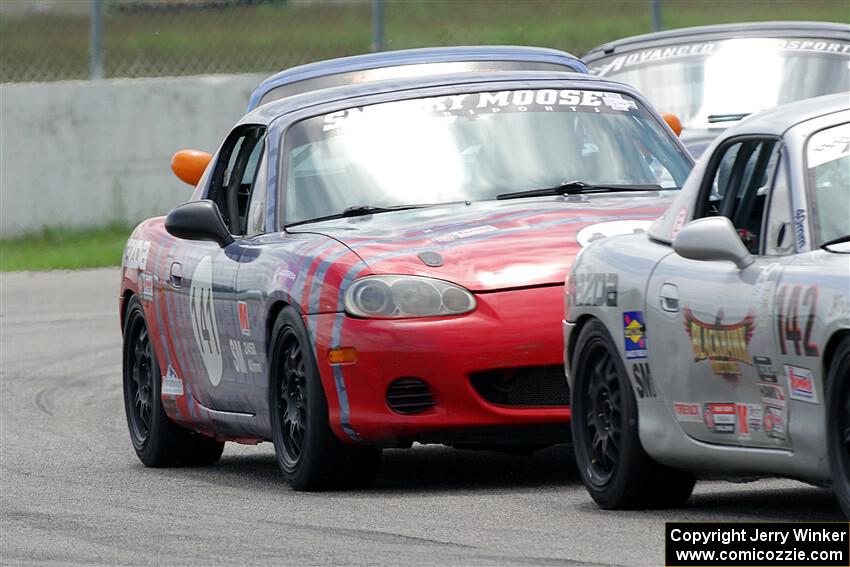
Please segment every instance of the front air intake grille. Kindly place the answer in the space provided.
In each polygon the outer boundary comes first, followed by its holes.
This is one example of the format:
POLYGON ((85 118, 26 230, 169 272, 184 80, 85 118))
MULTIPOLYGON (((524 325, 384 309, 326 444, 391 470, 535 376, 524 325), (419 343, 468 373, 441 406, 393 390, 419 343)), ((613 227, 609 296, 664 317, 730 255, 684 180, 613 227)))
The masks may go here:
POLYGON ((543 366, 502 369, 476 373, 471 376, 471 383, 478 393, 488 402, 499 405, 518 406, 569 406, 569 389, 562 365, 543 366))
POLYGON ((398 413, 407 415, 419 413, 435 405, 434 397, 428 385, 420 379, 407 377, 398 379, 391 383, 386 392, 386 400, 389 407, 394 411, 398 413))

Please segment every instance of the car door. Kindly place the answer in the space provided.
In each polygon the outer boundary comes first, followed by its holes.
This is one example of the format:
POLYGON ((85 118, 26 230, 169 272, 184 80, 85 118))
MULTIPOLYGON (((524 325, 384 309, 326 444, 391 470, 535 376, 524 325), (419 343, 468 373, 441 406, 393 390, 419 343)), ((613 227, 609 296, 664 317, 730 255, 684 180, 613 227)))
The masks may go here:
POLYGON ((736 138, 717 148, 707 167, 694 218, 723 215, 730 219, 755 261, 743 270, 730 261, 696 261, 671 253, 660 262, 650 278, 646 295, 645 323, 652 351, 651 374, 663 383, 663 390, 679 423, 688 435, 705 442, 735 445, 774 447, 789 446, 785 397, 772 356, 775 346, 775 328, 771 314, 778 280, 794 248, 787 178, 780 139, 765 137, 736 138))
POLYGON ((171 261, 171 288, 175 296, 176 324, 175 340, 184 354, 181 366, 188 375, 188 383, 196 400, 210 409, 250 413, 250 406, 245 403, 246 381, 232 349, 232 341, 240 338, 238 307, 236 297, 236 276, 244 252, 241 243, 248 221, 248 207, 264 144, 264 126, 238 126, 228 137, 216 156, 206 197, 215 202, 235 241, 224 248, 213 242, 182 240, 171 261))

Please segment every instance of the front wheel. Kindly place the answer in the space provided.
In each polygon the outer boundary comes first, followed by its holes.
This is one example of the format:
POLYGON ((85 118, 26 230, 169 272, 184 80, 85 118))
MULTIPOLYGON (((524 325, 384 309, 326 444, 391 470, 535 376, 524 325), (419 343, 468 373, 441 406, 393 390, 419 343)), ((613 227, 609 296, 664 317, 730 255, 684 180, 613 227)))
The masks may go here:
POLYGON ((138 297, 134 296, 129 300, 124 324, 123 363, 123 389, 126 415, 132 444, 137 455, 145 466, 154 467, 211 465, 218 461, 222 454, 224 443, 199 433, 192 432, 180 427, 170 420, 163 410, 161 400, 161 383, 162 375, 157 361, 143 309, 138 297))
POLYGON ((600 507, 607 509, 631 509, 678 506, 689 498, 695 483, 693 475, 663 466, 651 459, 642 448, 639 437, 637 404, 621 358, 611 337, 601 322, 593 320, 582 328, 576 347, 576 355, 572 370, 574 378, 572 393, 572 427, 575 452, 581 478, 590 495, 600 507))
POLYGON ((349 445, 339 440, 330 428, 326 399, 306 330, 297 312, 290 307, 285 307, 278 316, 272 331, 270 403, 273 439, 277 461, 287 483, 295 490, 308 491, 366 486, 374 479, 380 467, 381 453, 380 448, 349 445))
POLYGON ((845 337, 838 345, 827 374, 826 388, 827 410, 827 427, 828 449, 833 488, 845 517, 850 518, 850 337, 845 337))

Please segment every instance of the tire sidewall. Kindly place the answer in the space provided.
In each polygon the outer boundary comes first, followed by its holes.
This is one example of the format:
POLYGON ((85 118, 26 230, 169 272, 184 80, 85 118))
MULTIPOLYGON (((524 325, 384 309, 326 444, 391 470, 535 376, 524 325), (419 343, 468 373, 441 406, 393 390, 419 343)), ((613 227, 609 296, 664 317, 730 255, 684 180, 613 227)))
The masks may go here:
POLYGON ((612 507, 622 500, 629 487, 628 480, 640 472, 633 470, 635 462, 639 460, 643 451, 638 435, 638 411, 634 393, 621 357, 610 335, 604 325, 599 320, 593 320, 583 327, 576 346, 574 360, 571 371, 575 377, 571 403, 573 419, 572 432, 578 469, 583 482, 595 501, 604 508, 612 507), (619 451, 619 459, 610 478, 604 483, 599 483, 592 471, 588 449, 589 445, 585 435, 585 426, 587 401, 585 395, 588 377, 580 370, 588 347, 603 345, 613 359, 617 373, 621 394, 621 418, 622 435, 619 451))
POLYGON ((323 390, 313 349, 300 315, 292 307, 285 307, 277 317, 271 336, 270 365, 269 410, 276 456, 279 466, 289 484, 296 489, 304 488, 311 484, 321 472, 322 451, 329 441, 330 431, 326 398, 323 390), (282 339, 287 328, 292 330, 301 347, 306 377, 305 386, 306 396, 307 418, 301 455, 295 466, 288 466, 283 457, 283 439, 281 429, 281 417, 279 413, 277 403, 282 377, 282 339))
POLYGON ((162 407, 161 398, 161 385, 162 375, 153 343, 153 338, 140 300, 135 295, 130 298, 126 313, 124 326, 125 332, 123 348, 123 385, 125 409, 131 441, 138 456, 143 463, 148 464, 152 461, 156 449, 155 444, 160 435, 160 430, 168 419, 162 407), (151 341, 151 365, 153 373, 153 388, 151 422, 146 439, 141 443, 132 432, 131 417, 133 406, 130 396, 130 372, 129 366, 130 352, 134 346, 127 338, 127 333, 133 331, 128 327, 137 313, 141 320, 142 324, 148 332, 149 341, 151 341))
POLYGON ((850 464, 850 458, 846 454, 842 459, 841 452, 847 449, 843 445, 839 428, 839 415, 843 410, 842 403, 850 393, 850 336, 843 339, 837 348, 827 376, 826 390, 827 408, 827 432, 828 450, 833 489, 845 516, 850 519, 850 464))

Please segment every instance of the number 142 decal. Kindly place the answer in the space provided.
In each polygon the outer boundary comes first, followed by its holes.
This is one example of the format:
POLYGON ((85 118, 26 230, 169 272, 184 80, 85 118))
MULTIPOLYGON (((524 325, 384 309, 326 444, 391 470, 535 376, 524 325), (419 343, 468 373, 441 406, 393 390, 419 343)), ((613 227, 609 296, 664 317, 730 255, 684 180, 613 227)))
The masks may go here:
POLYGON ((818 295, 818 286, 810 286, 806 287, 799 285, 791 286, 785 283, 778 292, 777 303, 778 310, 777 325, 780 349, 783 355, 788 354, 787 343, 793 342, 795 355, 818 356, 819 352, 817 345, 811 343, 811 335, 814 324, 818 295), (799 312, 801 307, 808 312, 800 316, 799 312), (801 319, 805 326, 805 330, 801 330, 801 319))

